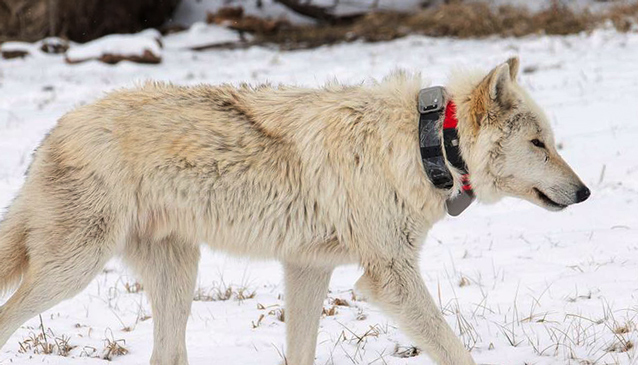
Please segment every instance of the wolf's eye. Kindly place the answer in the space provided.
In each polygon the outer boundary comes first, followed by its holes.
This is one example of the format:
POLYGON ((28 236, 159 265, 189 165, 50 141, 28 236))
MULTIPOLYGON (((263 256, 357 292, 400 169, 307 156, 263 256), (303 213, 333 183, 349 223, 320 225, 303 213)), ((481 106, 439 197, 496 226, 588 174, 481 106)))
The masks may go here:
POLYGON ((530 142, 535 146, 540 148, 544 148, 546 147, 545 144, 538 139, 534 139, 530 142))

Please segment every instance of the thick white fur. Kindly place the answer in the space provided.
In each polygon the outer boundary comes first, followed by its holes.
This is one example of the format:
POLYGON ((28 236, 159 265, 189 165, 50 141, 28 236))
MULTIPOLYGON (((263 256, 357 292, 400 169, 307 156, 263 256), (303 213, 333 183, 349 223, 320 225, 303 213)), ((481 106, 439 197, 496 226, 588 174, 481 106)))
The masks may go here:
MULTIPOLYGON (((365 272, 357 286, 399 323, 402 329, 439 364, 469 365, 475 362, 446 323, 423 283, 419 268, 419 250, 429 228, 445 214, 444 201, 451 193, 434 189, 424 173, 418 149, 416 97, 422 85, 419 75, 396 73, 378 84, 363 86, 329 85, 322 89, 213 86, 180 87, 152 82, 136 89, 116 91, 91 105, 83 106, 65 115, 38 149, 24 185, 0 226, 0 288, 23 278, 17 291, 0 310, 0 346, 26 320, 81 291, 111 257, 119 254, 140 274, 152 304, 155 342, 151 364, 187 365, 185 331, 196 275, 200 241, 231 254, 282 260, 285 268, 288 342, 286 351, 288 365, 312 365, 314 358, 316 337, 322 303, 333 267, 353 262, 362 266, 365 272)), ((503 168, 492 143, 501 140, 507 128, 493 120, 483 126, 469 125, 478 109, 471 99, 480 87, 480 78, 465 78, 452 83, 449 91, 459 106, 461 141, 479 196, 493 197, 502 193, 499 173, 503 168)))

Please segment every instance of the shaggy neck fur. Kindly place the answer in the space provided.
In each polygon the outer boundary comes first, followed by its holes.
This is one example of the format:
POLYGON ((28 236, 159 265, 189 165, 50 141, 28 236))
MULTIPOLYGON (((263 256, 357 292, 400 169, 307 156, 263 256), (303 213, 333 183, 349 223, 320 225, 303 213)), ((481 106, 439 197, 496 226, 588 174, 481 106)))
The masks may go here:
MULTIPOLYGON (((487 202, 498 200, 498 194, 496 193, 495 178, 491 172, 488 159, 480 158, 486 154, 477 152, 487 150, 494 144, 489 135, 483 135, 479 134, 478 128, 489 102, 485 97, 487 93, 478 89, 487 87, 483 82, 487 74, 476 71, 456 71, 451 76, 446 89, 457 108, 458 130, 460 141, 460 149, 469 171, 471 182, 478 199, 487 202)), ((456 174, 454 180, 459 180, 460 176, 456 174)))

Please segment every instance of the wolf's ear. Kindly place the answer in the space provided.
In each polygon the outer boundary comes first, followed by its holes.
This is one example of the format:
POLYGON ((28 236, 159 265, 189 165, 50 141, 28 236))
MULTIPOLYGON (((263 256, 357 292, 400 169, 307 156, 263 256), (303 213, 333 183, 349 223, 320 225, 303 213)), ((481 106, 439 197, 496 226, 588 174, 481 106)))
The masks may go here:
POLYGON ((506 62, 509 66, 510 79, 515 82, 518 74, 520 61, 518 57, 516 56, 508 59, 506 62))
POLYGON ((508 63, 504 63, 496 67, 488 76, 488 90, 491 100, 497 101, 503 97, 507 92, 508 87, 512 80, 510 74, 510 67, 508 63))
POLYGON ((493 69, 479 84, 474 90, 470 98, 470 103, 471 109, 470 113, 473 127, 478 130, 486 119, 490 108, 497 106, 498 108, 507 110, 512 108, 515 102, 515 99, 512 88, 512 78, 511 74, 512 70, 517 71, 518 67, 518 63, 517 59, 511 59, 493 69), (510 60, 513 67, 510 69, 510 60))

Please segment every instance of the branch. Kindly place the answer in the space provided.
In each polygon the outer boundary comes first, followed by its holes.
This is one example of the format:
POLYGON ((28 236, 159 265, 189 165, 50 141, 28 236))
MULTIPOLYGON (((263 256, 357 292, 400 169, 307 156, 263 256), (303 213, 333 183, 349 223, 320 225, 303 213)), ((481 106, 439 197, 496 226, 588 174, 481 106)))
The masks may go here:
POLYGON ((300 0, 273 0, 277 3, 280 3, 296 13, 312 18, 322 23, 328 23, 333 25, 338 24, 349 23, 365 15, 364 13, 356 14, 350 14, 341 16, 333 14, 330 10, 330 8, 313 5, 309 3, 303 4, 298 1, 300 0))

